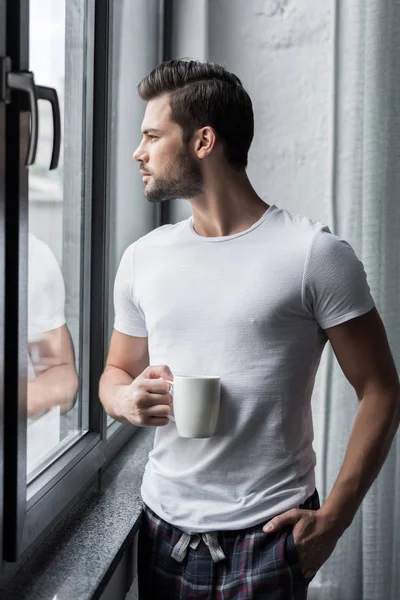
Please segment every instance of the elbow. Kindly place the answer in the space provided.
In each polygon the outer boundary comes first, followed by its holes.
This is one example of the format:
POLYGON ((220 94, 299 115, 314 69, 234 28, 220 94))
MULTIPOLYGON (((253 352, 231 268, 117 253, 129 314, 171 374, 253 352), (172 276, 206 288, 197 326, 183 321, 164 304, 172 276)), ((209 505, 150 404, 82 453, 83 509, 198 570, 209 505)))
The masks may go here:
POLYGON ((68 386, 68 390, 60 404, 60 409, 62 414, 66 414, 74 408, 77 402, 78 395, 79 381, 77 373, 74 367, 69 375, 68 380, 69 384, 68 386))
POLYGON ((400 383, 397 381, 390 394, 392 410, 392 427, 394 428, 395 432, 400 424, 400 383))

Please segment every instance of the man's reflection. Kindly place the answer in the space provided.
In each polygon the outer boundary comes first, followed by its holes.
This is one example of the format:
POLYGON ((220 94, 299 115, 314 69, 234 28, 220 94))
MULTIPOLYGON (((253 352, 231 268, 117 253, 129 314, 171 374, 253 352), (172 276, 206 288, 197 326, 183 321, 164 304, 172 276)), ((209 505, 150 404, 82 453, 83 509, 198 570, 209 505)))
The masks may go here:
POLYGON ((28 382, 27 399, 28 423, 28 465, 42 456, 60 441, 59 430, 59 415, 66 412, 73 406, 78 386, 78 379, 75 367, 74 352, 71 337, 65 321, 65 288, 62 273, 54 255, 48 246, 32 234, 29 235, 28 286, 28 382))

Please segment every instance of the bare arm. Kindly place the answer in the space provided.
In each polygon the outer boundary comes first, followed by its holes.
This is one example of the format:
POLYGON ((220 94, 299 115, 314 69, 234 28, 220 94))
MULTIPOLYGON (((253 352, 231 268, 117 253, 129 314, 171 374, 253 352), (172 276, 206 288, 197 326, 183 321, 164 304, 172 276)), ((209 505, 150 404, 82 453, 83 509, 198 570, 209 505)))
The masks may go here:
POLYGON ((170 385, 164 382, 159 378, 172 379, 172 373, 166 365, 149 367, 148 343, 147 338, 129 336, 114 330, 111 339, 109 353, 99 387, 99 396, 107 414, 119 421, 125 423, 130 423, 140 426, 158 426, 168 424, 167 416, 170 410, 169 406, 172 400, 169 390, 170 385))
POLYGON ((99 396, 104 408, 108 415, 121 422, 127 422, 118 409, 117 396, 121 392, 121 388, 129 386, 136 377, 149 365, 148 346, 148 338, 144 337, 137 337, 129 336, 114 330, 111 338, 109 351, 106 363, 105 369, 100 380, 99 391, 99 396))
POLYGON ((331 492, 319 511, 292 509, 272 519, 263 529, 267 532, 293 524, 293 539, 296 546, 304 576, 309 577, 313 576, 331 554, 344 531, 351 523, 365 495, 382 467, 399 424, 400 416, 400 393, 399 380, 382 322, 375 308, 364 315, 337 326, 325 329, 339 363, 346 377, 355 389, 359 402, 342 467, 331 492))
POLYGON ((400 394, 399 379, 390 349, 383 324, 377 311, 373 309, 367 314, 343 324, 327 329, 326 331, 337 359, 346 377, 355 389, 359 403, 342 467, 330 493, 321 511, 327 515, 343 530, 349 526, 366 493, 377 476, 386 458, 400 421, 400 394))
POLYGON ((56 406, 60 406, 62 412, 66 412, 72 407, 78 386, 78 379, 75 366, 73 345, 67 324, 45 333, 45 339, 39 342, 29 344, 29 353, 31 357, 37 357, 36 361, 33 361, 36 378, 28 383, 27 400, 27 410, 29 419, 35 417, 56 406))

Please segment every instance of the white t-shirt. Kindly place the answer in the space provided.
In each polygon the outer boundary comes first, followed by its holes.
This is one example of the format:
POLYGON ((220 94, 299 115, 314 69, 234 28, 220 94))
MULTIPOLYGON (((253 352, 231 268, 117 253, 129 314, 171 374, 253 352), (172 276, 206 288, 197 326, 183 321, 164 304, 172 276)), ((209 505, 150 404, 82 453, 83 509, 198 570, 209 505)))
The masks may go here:
MULTIPOLYGON (((65 303, 65 291, 64 282, 61 270, 53 253, 47 245, 30 233, 28 239, 28 343, 45 339, 47 332, 60 327, 65 323, 64 307, 65 303)), ((57 406, 35 419, 28 419, 27 438, 27 471, 31 472, 58 444, 60 440, 60 407, 57 406)), ((28 353, 28 380, 30 381, 36 378, 31 358, 28 353)))
POLYGON ((302 503, 315 489, 313 434, 311 398, 316 373, 327 337, 323 330, 368 312, 374 307, 363 266, 348 243, 331 233, 327 226, 272 205, 252 227, 237 234, 220 237, 203 237, 194 231, 192 218, 155 229, 128 247, 121 260, 115 283, 115 329, 130 336, 148 337, 150 365, 166 364, 176 374, 217 375, 221 376, 221 402, 216 434, 208 439, 179 438, 174 422, 156 429, 154 449, 150 452, 141 489, 143 501, 164 520, 188 532, 241 529, 253 526, 302 503))

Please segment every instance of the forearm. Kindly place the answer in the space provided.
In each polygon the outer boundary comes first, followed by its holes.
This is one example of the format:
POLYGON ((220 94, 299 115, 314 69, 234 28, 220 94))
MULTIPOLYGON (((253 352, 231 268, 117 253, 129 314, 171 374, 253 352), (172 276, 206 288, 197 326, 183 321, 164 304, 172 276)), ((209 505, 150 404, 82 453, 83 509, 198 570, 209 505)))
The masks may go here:
POLYGON ((399 424, 400 414, 400 404, 399 389, 383 394, 369 395, 360 400, 342 466, 337 479, 327 499, 322 508, 322 512, 329 516, 338 528, 344 531, 351 523, 365 495, 378 474, 386 458, 399 424))
POLYGON ((99 389, 99 396, 106 413, 113 418, 123 423, 129 423, 119 412, 118 407, 118 395, 122 393, 124 389, 132 383, 133 379, 126 371, 112 366, 107 366, 100 380, 99 389))
POLYGON ((72 406, 78 385, 78 380, 74 365, 66 364, 50 368, 39 375, 32 381, 28 382, 27 407, 28 418, 32 418, 59 405, 63 412, 67 411, 72 406))

